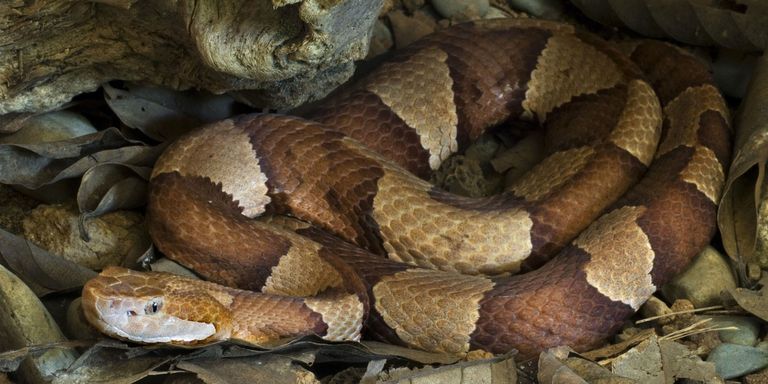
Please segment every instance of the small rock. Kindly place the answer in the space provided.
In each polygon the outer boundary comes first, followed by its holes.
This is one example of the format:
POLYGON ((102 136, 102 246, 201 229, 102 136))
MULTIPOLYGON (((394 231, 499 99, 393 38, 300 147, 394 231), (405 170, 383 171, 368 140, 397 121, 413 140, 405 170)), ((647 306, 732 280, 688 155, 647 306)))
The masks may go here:
POLYGON ((392 27, 392 31, 396 48, 400 49, 424 36, 430 34, 436 30, 437 26, 436 22, 425 13, 421 12, 416 12, 412 18, 408 16, 399 9, 388 14, 388 18, 392 27))
POLYGON ((143 224, 143 216, 138 213, 130 211, 112 212, 98 218, 87 219, 84 226, 91 239, 86 242, 80 236, 78 211, 72 205, 41 205, 33 210, 23 223, 24 237, 52 253, 91 269, 101 269, 108 265, 121 265, 126 260, 134 261, 149 247, 150 240, 143 224))
POLYGON ((678 299, 688 299, 698 308, 721 304, 721 292, 736 288, 736 280, 731 270, 728 260, 715 249, 709 246, 696 257, 687 270, 670 282, 662 287, 662 293, 669 302, 678 299))
POLYGON ((367 58, 371 58, 390 50, 394 44, 392 34, 388 26, 382 20, 377 20, 374 24, 369 50, 367 58))
MULTIPOLYGON (((29 346, 67 341, 59 327, 36 295, 17 277, 0 264, 0 335, 0 351, 14 350, 29 346)), ((27 383, 39 383, 48 382, 45 377, 49 378, 56 372, 67 368, 76 360, 78 355, 74 348, 63 347, 46 350, 42 353, 25 358, 16 374, 19 381, 27 383)))
POLYGON ((768 353, 758 348, 736 344, 724 343, 715 348, 708 356, 707 361, 715 364, 717 372, 725 379, 730 379, 742 376, 760 370, 768 365, 768 353))
POLYGON ((645 319, 648 318, 655 318, 660 316, 664 316, 657 319, 656 321, 660 324, 666 324, 672 321, 673 316, 669 316, 672 312, 668 305, 655 296, 651 296, 649 300, 648 300, 641 306, 640 311, 641 316, 645 319))
POLYGON ((510 7, 516 10, 522 11, 539 18, 554 20, 559 19, 563 12, 562 0, 507 0, 510 7))
POLYGON ((742 316, 712 316, 712 326, 720 328, 725 327, 733 327, 737 330, 723 330, 718 332, 721 340, 726 343, 736 344, 749 346, 753 346, 757 343, 760 332, 760 323, 757 318, 742 316))
POLYGON ((444 17, 457 22, 473 20, 479 19, 486 15, 490 7, 489 0, 432 0, 431 3, 437 12, 444 17))

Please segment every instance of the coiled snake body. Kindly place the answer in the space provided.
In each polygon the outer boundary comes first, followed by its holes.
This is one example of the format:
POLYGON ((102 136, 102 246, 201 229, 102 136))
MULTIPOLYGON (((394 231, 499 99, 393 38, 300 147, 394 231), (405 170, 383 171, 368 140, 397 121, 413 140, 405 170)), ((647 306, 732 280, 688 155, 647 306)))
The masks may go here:
POLYGON ((446 29, 409 46, 351 88, 337 94, 304 119, 270 114, 244 116, 213 124, 184 137, 167 149, 154 168, 148 209, 150 232, 159 250, 211 281, 247 291, 172 276, 110 268, 84 286, 83 303, 87 318, 105 333, 133 341, 195 346, 229 338, 265 346, 280 339, 313 333, 334 340, 358 338, 363 325, 372 337, 427 350, 460 353, 477 348, 499 353, 515 349, 530 357, 547 347, 564 344, 584 350, 610 337, 639 306, 708 243, 715 230, 715 214, 730 150, 728 111, 705 66, 681 50, 659 42, 642 42, 622 47, 628 57, 601 40, 563 23, 509 19, 465 24, 446 29), (453 196, 420 179, 488 128, 512 119, 536 120, 546 127, 547 158, 500 196, 478 199, 453 196), (270 222, 251 219, 263 213, 290 214, 313 225, 277 218, 270 222))

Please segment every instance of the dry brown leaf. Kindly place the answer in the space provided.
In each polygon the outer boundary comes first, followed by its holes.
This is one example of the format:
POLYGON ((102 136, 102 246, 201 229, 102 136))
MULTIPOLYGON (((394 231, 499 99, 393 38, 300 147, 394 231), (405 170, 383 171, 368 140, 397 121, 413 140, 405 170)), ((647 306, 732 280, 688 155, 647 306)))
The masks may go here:
POLYGON ((379 374, 380 378, 376 383, 387 384, 434 384, 445 383, 468 384, 478 383, 501 384, 515 384, 517 380, 517 374, 516 365, 511 355, 504 355, 488 359, 469 361, 437 367, 427 367, 415 369, 403 368, 398 368, 379 374))
POLYGON ((232 97, 225 95, 216 95, 200 92, 184 92, 156 87, 151 87, 128 83, 121 89, 105 84, 103 85, 105 98, 110 107, 118 116, 123 123, 132 128, 140 130, 153 139, 160 141, 171 140, 188 131, 206 123, 224 119, 235 114, 235 101, 232 97))
POLYGON ((398 357, 424 364, 451 364, 460 360, 459 356, 449 354, 428 352, 374 341, 365 341, 360 344, 373 354, 383 357, 398 357))
POLYGON ((572 0, 587 16, 604 24, 614 26, 623 26, 646 36, 660 38, 671 38, 684 43, 696 45, 714 45, 741 50, 758 51, 768 48, 768 31, 765 27, 765 21, 768 17, 768 4, 761 0, 742 0, 738 2, 713 2, 693 0, 572 0))
POLYGON ((35 144, 0 144, 0 183, 18 185, 31 189, 35 189, 65 179, 79 177, 89 169, 98 164, 107 162, 127 164, 138 166, 151 166, 161 151, 162 147, 149 147, 140 142, 128 139, 116 127, 95 133, 61 141, 35 144))
POLYGON ((115 163, 102 163, 91 168, 83 174, 77 196, 77 201, 80 212, 87 217, 95 217, 121 209, 130 209, 140 207, 146 203, 147 183, 151 171, 151 167, 141 167, 115 163))
POLYGON ((583 384, 597 382, 604 384, 631 384, 636 382, 634 380, 618 376, 612 373, 608 370, 593 362, 576 356, 569 356, 573 353, 569 348, 563 347, 552 348, 540 354, 538 365, 538 381, 543 384, 583 384))
POLYGON ((53 292, 67 291, 81 287, 89 279, 96 276, 95 272, 58 256, 53 255, 22 238, 0 229, 0 264, 9 268, 34 291, 36 295, 41 296, 53 292))
POLYGON ((765 275, 758 283, 762 286, 759 291, 755 291, 743 288, 737 288, 730 291, 731 294, 738 304, 744 309, 765 321, 768 321, 768 275, 765 275))
POLYGON ((150 375, 166 373, 167 369, 160 369, 172 360, 172 356, 149 353, 149 350, 142 348, 129 348, 116 342, 98 343, 89 349, 65 371, 57 374, 52 383, 57 384, 82 383, 97 383, 128 384, 136 382, 150 375))
MULTIPOLYGON (((358 365, 372 362, 381 369, 385 365, 448 364, 458 361, 456 357, 413 350, 401 347, 352 342, 331 343, 314 336, 308 336, 270 350, 259 349, 227 343, 221 343, 198 349, 188 350, 152 346, 128 348, 125 344, 115 341, 101 342, 89 350, 68 371, 67 375, 62 375, 62 381, 75 380, 90 382, 101 380, 114 380, 119 383, 129 383, 149 375, 170 374, 193 372, 206 383, 275 382, 296 382, 276 380, 278 377, 305 382, 315 382, 315 377, 306 370, 297 366, 312 367, 328 363, 334 370, 343 365, 358 365), (122 368, 120 364, 130 361, 132 357, 142 358, 139 362, 122 368), (110 368, 118 367, 123 376, 109 372, 110 368), (420 362, 403 356, 416 357, 420 362), (102 364, 107 367, 103 369, 98 364, 102 364)), ((507 383, 498 377, 507 377, 515 368, 514 362, 505 355, 497 358, 461 363, 455 366, 461 368, 465 377, 494 378, 494 383, 507 383)))
POLYGON ((65 110, 63 111, 54 111, 31 116, 23 120, 20 124, 20 129, 13 134, 0 137, 0 143, 31 144, 65 140, 84 135, 95 133, 96 130, 89 120, 77 113, 65 110))
POLYGON ((613 373, 625 377, 631 378, 643 383, 673 384, 679 379, 689 379, 706 383, 722 383, 722 379, 716 373, 714 364, 702 361, 696 354, 683 345, 670 340, 659 340, 655 335, 626 353, 613 360, 611 365, 613 373))
POLYGON ((206 384, 232 384, 249 383, 302 384, 319 383, 312 372, 294 363, 293 359, 277 355, 266 355, 262 356, 222 359, 197 359, 193 361, 188 360, 180 362, 175 366, 179 369, 194 373, 206 384))
POLYGON ((765 171, 765 164, 768 159, 768 108, 765 108, 765 102, 768 98, 768 55, 764 55, 756 67, 748 92, 741 105, 741 109, 735 122, 736 130, 735 150, 718 213, 718 223, 725 249, 731 258, 744 264, 753 262, 757 233, 757 214, 763 190, 763 183, 765 171))
POLYGON ((38 357, 50 350, 57 349, 65 349, 90 346, 93 342, 83 341, 64 341, 40 345, 36 345, 13 350, 5 351, 0 354, 0 372, 13 372, 17 370, 25 358, 29 357, 38 357))

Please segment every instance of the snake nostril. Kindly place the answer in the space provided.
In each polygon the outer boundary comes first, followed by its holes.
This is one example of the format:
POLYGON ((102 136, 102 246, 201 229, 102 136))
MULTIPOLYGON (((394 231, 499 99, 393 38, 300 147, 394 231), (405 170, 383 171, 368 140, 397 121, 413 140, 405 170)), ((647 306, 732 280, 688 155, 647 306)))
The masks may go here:
POLYGON ((136 316, 136 312, 132 310, 128 310, 130 311, 127 311, 127 315, 130 317, 131 316, 136 316))

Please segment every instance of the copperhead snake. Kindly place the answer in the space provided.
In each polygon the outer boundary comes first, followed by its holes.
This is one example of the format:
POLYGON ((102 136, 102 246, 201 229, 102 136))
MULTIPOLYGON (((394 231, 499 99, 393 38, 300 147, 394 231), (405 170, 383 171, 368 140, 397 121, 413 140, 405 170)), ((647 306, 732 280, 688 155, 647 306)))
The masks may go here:
POLYGON ((353 86, 336 94, 304 118, 268 114, 246 115, 212 124, 173 143, 158 160, 152 175, 148 209, 149 230, 157 247, 167 256, 196 271, 210 283, 171 275, 109 268, 83 287, 83 306, 87 319, 105 334, 136 342, 196 346, 229 339, 262 346, 313 333, 330 340, 358 340, 364 327, 368 336, 429 351, 463 353, 476 348, 498 353, 516 349, 527 358, 548 347, 566 344, 580 351, 594 347, 616 332, 654 291, 682 269, 709 242, 715 231, 715 214, 730 153, 729 112, 705 65, 675 46, 647 40, 617 47, 567 24, 527 19, 502 19, 463 24, 437 32, 404 49, 353 86), (547 158, 501 195, 478 199, 450 195, 422 179, 484 131, 512 119, 535 120, 546 128, 547 158), (252 219, 265 213, 291 215, 313 225, 277 217, 271 221, 252 219))

